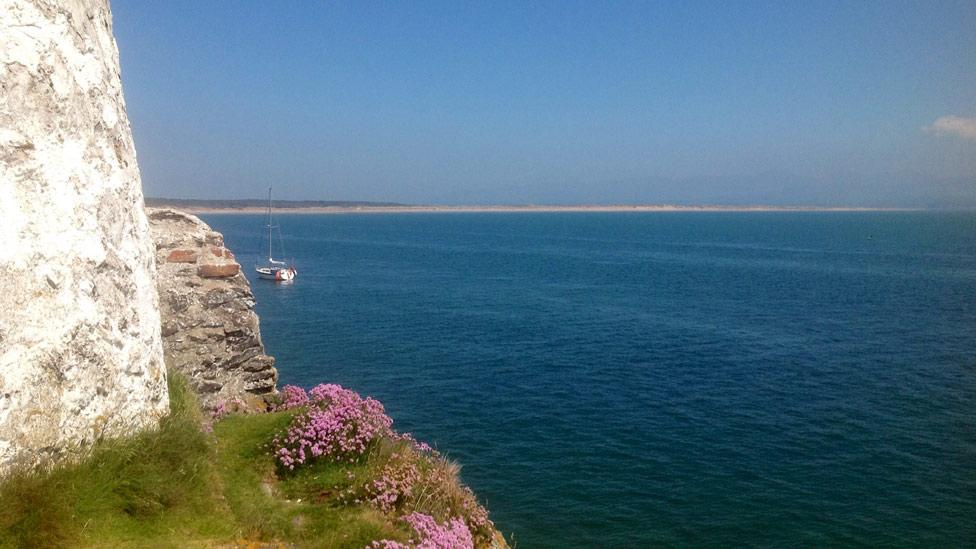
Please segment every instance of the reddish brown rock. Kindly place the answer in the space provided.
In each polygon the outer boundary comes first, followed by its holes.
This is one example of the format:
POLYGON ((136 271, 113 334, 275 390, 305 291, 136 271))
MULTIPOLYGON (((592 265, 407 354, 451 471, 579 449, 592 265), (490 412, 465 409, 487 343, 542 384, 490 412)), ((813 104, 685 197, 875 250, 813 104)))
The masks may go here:
POLYGON ((214 256, 219 257, 230 259, 234 259, 233 253, 228 249, 224 247, 212 247, 211 252, 214 256))
POLYGON ((192 250, 179 249, 175 249, 167 255, 166 261, 170 263, 196 263, 198 255, 196 251, 192 250))
POLYGON ((198 276, 205 278, 225 278, 237 275, 240 271, 240 265, 236 263, 227 263, 225 264, 208 264, 200 265, 197 270, 198 276))

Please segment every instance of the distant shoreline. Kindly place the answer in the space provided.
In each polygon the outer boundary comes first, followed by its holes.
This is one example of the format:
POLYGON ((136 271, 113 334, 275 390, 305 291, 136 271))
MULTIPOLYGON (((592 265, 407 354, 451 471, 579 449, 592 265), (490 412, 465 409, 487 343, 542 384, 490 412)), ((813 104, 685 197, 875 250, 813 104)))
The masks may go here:
MULTIPOLYGON (((283 203, 275 205, 275 214, 342 214, 443 213, 522 213, 603 212, 609 213, 624 212, 894 212, 927 211, 919 208, 828 207, 796 206, 733 206, 711 205, 693 206, 671 205, 580 205, 566 206, 544 205, 506 206, 445 206, 433 205, 411 206, 404 205, 388 206, 290 206, 283 203)), ((247 206, 240 207, 193 205, 181 204, 177 202, 171 203, 161 200, 147 201, 147 206, 158 208, 171 208, 195 214, 262 214, 267 211, 265 207, 247 206)))

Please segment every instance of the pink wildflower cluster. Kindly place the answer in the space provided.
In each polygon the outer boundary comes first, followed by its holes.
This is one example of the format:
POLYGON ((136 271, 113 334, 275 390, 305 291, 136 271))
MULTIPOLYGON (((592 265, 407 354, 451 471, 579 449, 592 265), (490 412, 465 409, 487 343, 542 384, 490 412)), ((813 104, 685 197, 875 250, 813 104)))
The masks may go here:
MULTIPOLYGON (((272 441, 275 457, 282 466, 290 469, 317 459, 327 459, 335 461, 352 461, 365 452, 369 444, 381 436, 391 434, 392 419, 387 416, 381 403, 371 398, 363 398, 357 393, 333 384, 320 384, 308 392, 308 408, 295 417, 287 430, 272 441)), ((292 390, 293 402, 300 400, 300 394, 292 390)))
POLYGON ((441 454, 425 442, 419 441, 414 438, 411 433, 394 433, 391 437, 395 440, 408 442, 416 451, 423 454, 427 454, 431 456, 438 456, 441 454))
POLYGON ((394 454, 391 459, 381 471, 380 477, 368 483, 365 488, 367 500, 375 507, 385 513, 392 513, 397 506, 405 501, 411 496, 415 484, 420 480, 421 474, 414 462, 410 460, 398 460, 398 455, 394 454))
POLYGON ((274 409, 279 410, 286 410, 301 407, 309 404, 309 399, 307 394, 303 388, 292 385, 286 385, 281 392, 282 402, 274 409))
POLYGON ((474 531, 479 533, 490 532, 494 529, 494 523, 490 520, 488 512, 486 508, 478 503, 473 491, 468 487, 464 485, 463 489, 467 497, 463 498, 461 505, 469 527, 474 531))
MULTIPOLYGON (((447 507, 451 512, 459 514, 472 536, 480 540, 490 541, 494 527, 486 509, 480 504, 468 486, 457 486, 457 480, 450 474, 450 468, 438 466, 424 468, 418 467, 416 459, 409 454, 394 453, 377 476, 363 486, 363 491, 356 493, 356 504, 362 499, 381 512, 388 514, 398 514, 431 507, 447 507)), ((350 490, 350 498, 354 492, 350 490)))
POLYGON ((429 515, 421 513, 413 513, 402 518, 418 533, 420 538, 419 549, 456 549, 473 548, 473 541, 470 531, 461 518, 450 519, 444 525, 440 525, 429 515))
POLYGON ((214 420, 218 420, 234 412, 245 410, 247 406, 243 400, 235 397, 234 399, 220 401, 210 412, 211 418, 214 420))
POLYGON ((384 539, 371 542, 365 549, 410 549, 410 546, 401 543, 396 541, 384 539))
POLYGON ((370 549, 473 549, 474 543, 470 532, 464 521, 459 518, 450 519, 443 525, 437 523, 432 516, 416 512, 402 517, 415 531, 419 539, 406 545, 390 540, 373 541, 369 546, 370 549))

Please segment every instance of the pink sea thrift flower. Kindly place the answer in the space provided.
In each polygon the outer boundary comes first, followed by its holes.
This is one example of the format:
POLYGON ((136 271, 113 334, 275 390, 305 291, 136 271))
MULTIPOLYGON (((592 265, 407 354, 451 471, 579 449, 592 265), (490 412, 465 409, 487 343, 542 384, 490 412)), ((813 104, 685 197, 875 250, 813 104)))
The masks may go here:
MULTIPOLYGON (((392 419, 387 416, 381 403, 371 398, 363 398, 357 393, 332 384, 321 384, 308 392, 308 408, 294 418, 286 432, 275 437, 272 442, 275 458, 283 467, 291 469, 316 459, 326 459, 351 463, 365 452, 369 445, 381 436, 392 434, 392 419)), ((297 391, 292 391, 296 402, 301 398, 297 391)))
POLYGON ((376 508, 385 513, 391 513, 396 509, 398 504, 407 499, 413 492, 414 485, 420 480, 420 472, 415 464, 411 461, 400 461, 394 459, 384 467, 379 478, 366 485, 366 495, 369 502, 376 508))
POLYGON ((282 402, 276 408, 276 410, 285 410, 299 407, 307 405, 309 401, 308 396, 303 388, 292 385, 287 385, 281 390, 282 402))
POLYGON ((246 411, 248 406, 244 400, 238 397, 232 398, 234 399, 220 401, 210 412, 211 418, 216 421, 232 413, 246 411))
POLYGON ((474 545, 473 539, 469 530, 462 519, 458 518, 451 519, 442 525, 437 523, 435 519, 429 515, 415 512, 401 518, 413 528, 419 538, 416 543, 406 545, 390 540, 381 540, 372 542, 367 548, 372 549, 473 549, 474 545))
POLYGON ((367 549, 411 549, 410 546, 401 543, 396 541, 383 539, 385 540, 380 540, 371 542, 367 547, 367 549))
POLYGON ((432 456, 437 456, 440 454, 426 442, 416 440, 411 433, 395 433, 392 438, 396 440, 408 442, 417 452, 431 455, 432 456))

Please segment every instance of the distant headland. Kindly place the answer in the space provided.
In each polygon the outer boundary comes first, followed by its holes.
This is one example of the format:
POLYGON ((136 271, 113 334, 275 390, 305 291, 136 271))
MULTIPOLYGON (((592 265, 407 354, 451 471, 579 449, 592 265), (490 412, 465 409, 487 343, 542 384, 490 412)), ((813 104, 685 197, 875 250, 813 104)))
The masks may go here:
MULTIPOLYGON (((889 208, 844 206, 836 207, 810 206, 742 205, 617 204, 543 205, 532 204, 516 205, 418 205, 389 202, 347 201, 317 201, 309 200, 293 201, 283 200, 274 202, 275 213, 333 214, 352 213, 466 213, 519 212, 823 212, 886 211, 919 211, 919 208, 889 208)), ((268 207, 265 199, 189 199, 145 198, 146 205, 155 208, 175 208, 192 213, 264 213, 268 207)))

